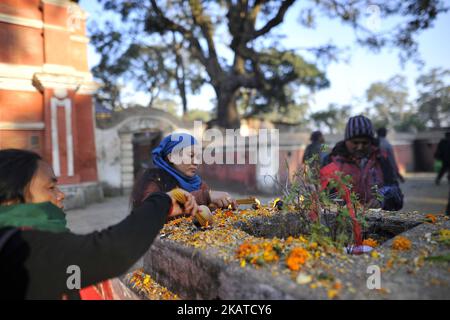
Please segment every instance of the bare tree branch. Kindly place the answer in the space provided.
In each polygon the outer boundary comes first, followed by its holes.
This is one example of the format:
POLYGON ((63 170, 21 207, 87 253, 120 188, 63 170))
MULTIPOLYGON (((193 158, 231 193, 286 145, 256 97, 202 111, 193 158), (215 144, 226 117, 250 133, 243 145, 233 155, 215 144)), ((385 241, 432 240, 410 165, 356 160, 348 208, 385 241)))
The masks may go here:
POLYGON ((166 17, 162 11, 158 6, 155 0, 151 0, 152 8, 156 14, 158 19, 160 19, 159 24, 165 26, 163 27, 167 30, 181 33, 189 42, 194 50, 195 57, 199 59, 202 64, 206 65, 208 64, 208 60, 204 53, 202 48, 198 40, 191 31, 178 24, 166 17))
POLYGON ((290 6, 294 4, 293 3, 297 0, 284 0, 279 9, 275 17, 268 21, 265 26, 258 30, 254 32, 253 36, 252 34, 252 39, 254 39, 263 35, 267 33, 272 29, 282 23, 285 15, 290 6))
POLYGON ((213 69, 214 68, 216 73, 222 72, 222 70, 219 63, 216 49, 213 37, 213 30, 212 30, 210 17, 204 14, 204 11, 201 2, 198 0, 190 0, 189 2, 191 9, 193 20, 196 25, 200 26, 201 32, 207 43, 208 47, 209 57, 208 55, 209 63, 213 69))

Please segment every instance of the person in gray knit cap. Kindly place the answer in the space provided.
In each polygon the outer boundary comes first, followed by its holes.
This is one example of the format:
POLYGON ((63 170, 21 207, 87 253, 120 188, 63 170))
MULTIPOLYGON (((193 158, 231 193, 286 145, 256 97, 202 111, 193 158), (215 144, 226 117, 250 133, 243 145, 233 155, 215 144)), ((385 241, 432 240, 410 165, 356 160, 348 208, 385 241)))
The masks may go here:
POLYGON ((336 172, 341 172, 345 175, 350 175, 352 179, 351 186, 351 191, 356 193, 360 202, 372 208, 381 208, 385 210, 395 211, 401 209, 403 205, 403 195, 399 187, 396 173, 389 160, 387 154, 378 148, 374 133, 372 122, 366 117, 362 115, 358 115, 350 118, 347 123, 345 130, 345 137, 344 141, 338 142, 328 157, 328 162, 320 171, 322 187, 326 186, 332 177, 336 177, 336 172))

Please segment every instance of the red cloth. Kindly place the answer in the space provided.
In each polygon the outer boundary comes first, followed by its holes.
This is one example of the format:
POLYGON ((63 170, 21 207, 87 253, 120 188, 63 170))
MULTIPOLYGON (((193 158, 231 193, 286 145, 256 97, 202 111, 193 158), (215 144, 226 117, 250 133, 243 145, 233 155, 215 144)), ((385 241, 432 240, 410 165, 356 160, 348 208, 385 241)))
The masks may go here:
POLYGON ((113 290, 112 289, 111 284, 111 280, 107 280, 98 284, 81 289, 79 292, 82 300, 114 300, 113 290))

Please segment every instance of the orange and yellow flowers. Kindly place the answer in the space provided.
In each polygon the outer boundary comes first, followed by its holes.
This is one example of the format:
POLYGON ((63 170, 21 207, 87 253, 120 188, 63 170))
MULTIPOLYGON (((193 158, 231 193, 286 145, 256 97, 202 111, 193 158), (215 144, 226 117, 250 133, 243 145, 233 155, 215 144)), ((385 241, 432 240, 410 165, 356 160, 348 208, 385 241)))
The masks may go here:
POLYGON ((228 217, 226 218, 234 216, 234 213, 230 210, 226 210, 224 213, 225 217, 228 217))
POLYGON ((397 250, 405 251, 411 249, 411 247, 412 245, 410 240, 405 237, 399 236, 397 236, 394 240, 392 244, 392 249, 397 250))
POLYGON ((371 238, 370 238, 363 240, 363 245, 369 246, 373 248, 377 247, 378 246, 378 242, 375 240, 371 238))
POLYGON ((239 246, 236 252, 236 257, 241 259, 241 265, 246 266, 242 261, 246 261, 252 263, 250 264, 255 264, 260 265, 264 263, 269 263, 274 262, 279 260, 279 257, 273 243, 265 242, 257 244, 253 244, 248 242, 245 242, 239 246))
POLYGON ((338 281, 332 285, 332 288, 329 288, 327 292, 327 295, 329 299, 333 299, 337 297, 338 296, 340 292, 343 287, 342 283, 338 281))
POLYGON ((129 284, 136 291, 143 295, 152 300, 179 300, 178 296, 159 284, 155 281, 147 274, 144 273, 142 269, 138 269, 132 273, 127 275, 126 279, 129 284))
POLYGON ((258 249, 258 246, 253 244, 247 243, 249 242, 245 242, 239 246, 236 254, 238 258, 246 258, 246 257, 255 253, 257 253, 258 249))
POLYGON ((318 243, 316 242, 311 242, 309 245, 309 249, 314 250, 318 248, 318 243))
POLYGON ((305 263, 311 256, 309 252, 303 248, 302 248, 296 247, 298 248, 293 248, 290 253, 286 260, 286 263, 289 269, 293 271, 297 271, 300 270, 301 266, 305 264, 305 263))
POLYGON ((329 299, 334 299, 338 294, 338 290, 334 289, 330 289, 327 291, 327 295, 329 299))
POLYGON ((431 214, 427 214, 425 217, 426 222, 432 223, 432 224, 436 223, 437 218, 436 217, 435 215, 431 214))

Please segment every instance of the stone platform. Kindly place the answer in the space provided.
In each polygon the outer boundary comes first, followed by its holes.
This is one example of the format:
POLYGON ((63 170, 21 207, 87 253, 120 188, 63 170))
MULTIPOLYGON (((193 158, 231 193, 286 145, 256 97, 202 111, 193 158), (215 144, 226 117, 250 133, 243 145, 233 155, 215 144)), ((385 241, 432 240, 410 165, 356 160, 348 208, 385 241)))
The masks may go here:
MULTIPOLYGON (((165 227, 144 258, 144 270, 156 281, 184 299, 326 299, 330 298, 345 299, 450 299, 450 266, 448 262, 450 251, 449 245, 437 242, 438 233, 442 230, 450 230, 450 222, 447 218, 440 216, 435 223, 427 223, 423 214, 394 214, 383 212, 373 212, 366 216, 367 225, 364 229, 366 237, 378 237, 383 242, 375 249, 376 253, 354 256, 339 251, 331 252, 317 248, 308 250, 315 256, 298 271, 290 271, 286 265, 285 255, 280 254, 280 259, 272 263, 264 263, 260 265, 245 264, 236 257, 236 250, 244 241, 275 241, 286 247, 290 236, 296 239, 305 233, 296 213, 266 213, 262 215, 251 214, 243 219, 244 214, 224 215, 223 213, 216 216, 217 221, 214 227, 208 230, 198 230, 186 219, 165 227), (410 250, 400 251, 392 249, 393 236, 401 235, 411 240, 412 245, 410 250), (380 269, 381 289, 368 289, 367 282, 370 276, 370 266, 380 269), (441 262, 443 256, 447 256, 447 261, 441 262)), ((332 219, 321 219, 332 225, 332 219)), ((304 242, 302 245, 306 248, 312 244, 304 242)))

